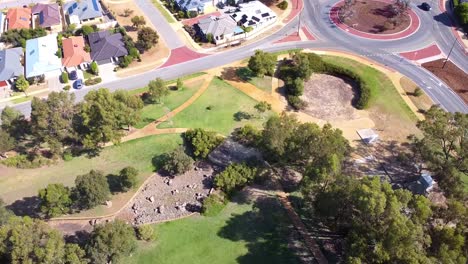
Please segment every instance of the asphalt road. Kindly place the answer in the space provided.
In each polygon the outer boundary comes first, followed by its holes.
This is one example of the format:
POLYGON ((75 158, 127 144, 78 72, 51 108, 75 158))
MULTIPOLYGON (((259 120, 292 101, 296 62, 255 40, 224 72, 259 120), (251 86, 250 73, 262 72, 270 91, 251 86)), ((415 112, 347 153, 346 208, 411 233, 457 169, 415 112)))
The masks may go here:
MULTIPOLYGON (((181 76, 228 64, 251 56, 255 50, 259 49, 271 52, 297 48, 328 49, 346 51, 369 57, 377 62, 388 66, 404 74, 425 90, 432 99, 448 111, 468 113, 468 107, 448 86, 423 68, 415 65, 397 54, 399 52, 421 48, 436 42, 446 55, 452 46, 455 39, 450 30, 448 17, 440 12, 436 3, 432 3, 433 11, 425 13, 415 6, 421 1, 412 2, 412 7, 417 13, 421 20, 421 27, 417 32, 409 37, 399 40, 387 41, 369 40, 350 35, 334 26, 330 21, 328 16, 329 8, 338 0, 329 0, 311 1, 305 0, 305 7, 300 17, 293 20, 276 33, 254 43, 231 50, 163 68, 158 69, 90 88, 74 91, 79 102, 89 90, 105 87, 111 90, 124 89, 128 90, 143 87, 151 80, 159 77, 165 79, 174 79, 181 76), (305 25, 320 39, 315 41, 292 42, 272 44, 277 40, 297 30, 299 19, 301 26, 305 25)), ((183 46, 183 43, 164 18, 154 6, 150 4, 150 0, 135 0, 137 3, 156 26, 160 35, 172 49, 183 46)), ((452 61, 468 72, 468 58, 464 55, 462 47, 456 43, 451 56, 452 61)), ((26 115, 30 115, 30 102, 14 106, 26 115)))

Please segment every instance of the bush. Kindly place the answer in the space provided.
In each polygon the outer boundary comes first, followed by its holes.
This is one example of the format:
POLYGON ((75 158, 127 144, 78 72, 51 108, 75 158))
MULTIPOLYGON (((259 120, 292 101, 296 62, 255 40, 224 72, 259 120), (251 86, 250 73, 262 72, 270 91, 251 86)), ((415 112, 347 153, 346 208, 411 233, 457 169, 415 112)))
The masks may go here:
POLYGON ((52 161, 41 156, 31 155, 20 154, 15 156, 9 157, 6 159, 0 161, 0 163, 8 167, 15 167, 21 169, 29 169, 38 168, 44 166, 49 165, 53 162, 52 161))
POLYGON ((235 191, 240 189, 252 182, 255 178, 257 172, 257 168, 247 166, 246 164, 239 164, 233 163, 227 167, 224 171, 217 175, 214 179, 214 184, 216 188, 220 189, 229 195, 232 195, 235 191))
POLYGON ((60 78, 63 84, 64 83, 68 83, 69 81, 68 73, 64 71, 64 72, 61 73, 61 78, 60 78))
POLYGON ((288 2, 285 0, 284 0, 278 4, 277 3, 277 7, 281 9, 282 10, 286 10, 288 6, 288 2))
POLYGON ((71 87, 70 85, 67 85, 63 87, 63 90, 68 91, 72 88, 71 87))
POLYGON ((287 98, 288 103, 296 110, 302 110, 306 108, 307 107, 307 103, 300 98, 300 97, 292 95, 288 95, 287 98))
POLYGON ((249 120, 253 118, 253 115, 244 111, 239 111, 234 114, 234 118, 236 121, 249 120))
POLYGON ((184 133, 184 139, 187 144, 191 150, 194 157, 199 158, 206 158, 211 151, 215 148, 223 141, 222 137, 217 135, 216 132, 206 131, 200 128, 195 129, 190 129, 184 133))
POLYGON ((98 65, 94 60, 90 65, 90 69, 91 71, 94 75, 98 75, 99 73, 99 69, 98 65))
POLYGON ((137 178, 139 171, 133 167, 129 166, 130 167, 126 167, 120 171, 119 176, 119 182, 121 190, 125 192, 133 188, 137 185, 138 180, 137 178))
POLYGON ((164 161, 163 170, 164 170, 171 175, 177 175, 182 174, 188 171, 192 168, 193 162, 192 158, 185 153, 183 148, 179 147, 168 154, 164 161))
POLYGON ((224 208, 227 203, 226 199, 222 196, 214 193, 204 199, 201 211, 202 215, 210 217, 218 215, 224 208))
POLYGON ((147 241, 147 242, 155 240, 154 239, 154 229, 149 225, 141 225, 136 228, 136 234, 138 239, 141 240, 147 241))
POLYGON ((69 161, 73 159, 73 156, 70 150, 68 149, 64 151, 62 155, 63 160, 65 161, 69 161))
POLYGON ((421 88, 417 87, 414 91, 413 94, 415 97, 419 97, 423 95, 423 92, 421 88))
POLYGON ((458 5, 456 5, 454 10, 460 24, 463 25, 468 25, 468 3, 462 3, 458 5))
POLYGON ((257 144, 261 139, 261 131, 249 124, 239 128, 236 128, 232 134, 233 139, 241 144, 248 146, 255 147, 257 144))
POLYGON ((125 68, 129 66, 129 64, 133 61, 133 57, 129 55, 127 55, 123 57, 119 64, 119 65, 121 68, 125 68))
POLYGON ((97 78, 91 78, 84 81, 86 82, 84 82, 86 86, 90 86, 95 85, 102 82, 102 79, 99 77, 95 77, 97 78))

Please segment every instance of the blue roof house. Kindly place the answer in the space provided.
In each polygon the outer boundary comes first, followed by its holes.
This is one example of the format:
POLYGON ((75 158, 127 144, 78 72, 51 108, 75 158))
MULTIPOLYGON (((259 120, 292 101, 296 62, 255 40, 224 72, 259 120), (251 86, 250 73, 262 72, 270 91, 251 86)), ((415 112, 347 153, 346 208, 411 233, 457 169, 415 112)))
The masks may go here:
POLYGON ((58 50, 57 38, 57 34, 51 34, 46 36, 38 38, 27 40, 26 44, 25 61, 25 74, 26 78, 28 78, 42 75, 49 76, 57 76, 60 74, 60 70, 62 66, 61 60, 56 54, 58 50))
POLYGON ((75 24, 79 27, 81 24, 92 23, 98 21, 103 17, 103 11, 99 0, 81 0, 79 1, 74 1, 68 2, 63 5, 63 10, 67 20, 68 24, 75 24))

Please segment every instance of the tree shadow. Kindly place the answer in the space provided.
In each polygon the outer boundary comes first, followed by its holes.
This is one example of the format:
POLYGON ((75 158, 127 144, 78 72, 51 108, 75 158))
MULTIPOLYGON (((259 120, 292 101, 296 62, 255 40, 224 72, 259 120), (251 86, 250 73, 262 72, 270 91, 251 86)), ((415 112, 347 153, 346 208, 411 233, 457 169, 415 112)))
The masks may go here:
POLYGON ((113 174, 107 174, 106 177, 109 187, 109 189, 113 195, 114 194, 122 191, 122 188, 120 183, 120 179, 119 175, 113 174))
POLYGON ((240 214, 235 214, 227 221, 225 226, 218 232, 218 236, 234 241, 244 241, 247 243, 248 253, 237 258, 237 263, 299 263, 297 256, 292 252, 290 244, 290 236, 294 229, 279 201, 273 196, 267 197, 263 196, 257 198, 253 205, 253 210, 240 214))
POLYGON ((37 218, 41 216, 40 215, 39 208, 41 200, 38 196, 34 196, 30 197, 26 197, 20 200, 17 200, 10 205, 9 204, 6 208, 12 210, 15 215, 20 216, 29 216, 33 218, 37 218))

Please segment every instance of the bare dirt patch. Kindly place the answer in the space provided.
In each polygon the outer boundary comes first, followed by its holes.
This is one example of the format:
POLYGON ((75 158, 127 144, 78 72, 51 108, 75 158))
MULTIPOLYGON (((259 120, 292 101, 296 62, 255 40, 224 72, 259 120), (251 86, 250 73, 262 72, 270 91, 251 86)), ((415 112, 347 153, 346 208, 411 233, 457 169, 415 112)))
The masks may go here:
POLYGON ((463 71, 450 61, 447 62, 444 68, 442 68, 444 63, 443 59, 437 60, 422 64, 422 66, 431 72, 443 81, 465 101, 465 103, 468 103, 468 85, 467 87, 468 79, 468 74, 463 71))
POLYGON ((391 34, 401 32, 410 26, 411 20, 408 14, 402 14, 397 18, 391 10, 391 5, 388 3, 377 1, 358 1, 347 10, 340 9, 340 17, 346 25, 360 31, 375 34, 391 34))
POLYGON ((355 92, 350 82, 349 82, 344 79, 329 75, 323 74, 314 74, 311 79, 305 82, 304 87, 304 93, 301 99, 307 102, 307 107, 304 112, 314 117, 328 121, 345 120, 354 119, 358 118, 357 109, 353 108, 352 101, 355 96, 355 92))
POLYGON ((410 99, 414 104, 420 111, 425 111, 429 109, 434 103, 433 102, 429 96, 423 92, 423 94, 417 97, 414 93, 415 89, 419 87, 410 79, 406 77, 402 77, 404 78, 401 78, 400 83, 402 87, 410 99))

